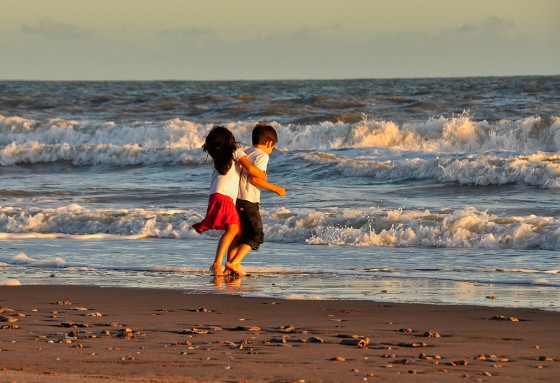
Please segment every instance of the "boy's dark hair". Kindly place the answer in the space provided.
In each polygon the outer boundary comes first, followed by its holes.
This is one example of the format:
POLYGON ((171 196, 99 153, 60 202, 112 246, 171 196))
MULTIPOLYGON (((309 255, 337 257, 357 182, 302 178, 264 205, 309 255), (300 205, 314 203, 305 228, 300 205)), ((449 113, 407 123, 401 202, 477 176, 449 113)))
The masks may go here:
POLYGON ((202 149, 208 153, 212 158, 214 162, 214 167, 221 175, 225 175, 228 172, 232 165, 233 158, 233 154, 237 148, 237 144, 233 135, 228 129, 222 126, 215 126, 209 133, 205 140, 202 149))
POLYGON ((252 132, 252 141, 253 145, 265 145, 268 141, 272 141, 274 145, 279 141, 275 129, 271 126, 265 123, 257 123, 255 127, 252 132))

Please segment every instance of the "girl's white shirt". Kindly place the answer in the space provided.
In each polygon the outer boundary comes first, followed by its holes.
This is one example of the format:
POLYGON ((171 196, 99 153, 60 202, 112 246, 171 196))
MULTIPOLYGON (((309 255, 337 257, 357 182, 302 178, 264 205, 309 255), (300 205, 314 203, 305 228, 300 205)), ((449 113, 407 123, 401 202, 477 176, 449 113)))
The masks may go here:
POLYGON ((210 194, 218 193, 224 195, 231 197, 235 204, 239 190, 239 184, 242 167, 238 160, 246 155, 242 149, 238 148, 233 154, 233 163, 228 172, 224 175, 219 174, 215 168, 212 174, 210 194))

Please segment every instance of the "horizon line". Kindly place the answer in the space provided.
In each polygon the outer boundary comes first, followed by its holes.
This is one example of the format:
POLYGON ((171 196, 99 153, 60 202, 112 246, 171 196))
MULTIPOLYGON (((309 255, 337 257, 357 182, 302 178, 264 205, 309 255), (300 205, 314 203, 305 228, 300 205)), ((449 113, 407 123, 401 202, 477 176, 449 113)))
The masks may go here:
POLYGON ((520 74, 498 75, 480 75, 448 76, 417 76, 373 77, 365 77, 361 76, 357 77, 321 78, 263 78, 245 79, 241 78, 235 79, 184 79, 162 78, 140 79, 27 79, 23 78, 17 79, 0 79, 0 82, 264 82, 287 81, 345 81, 368 80, 413 80, 436 79, 486 78, 501 78, 524 77, 551 77, 560 76, 560 72, 556 74, 520 74))

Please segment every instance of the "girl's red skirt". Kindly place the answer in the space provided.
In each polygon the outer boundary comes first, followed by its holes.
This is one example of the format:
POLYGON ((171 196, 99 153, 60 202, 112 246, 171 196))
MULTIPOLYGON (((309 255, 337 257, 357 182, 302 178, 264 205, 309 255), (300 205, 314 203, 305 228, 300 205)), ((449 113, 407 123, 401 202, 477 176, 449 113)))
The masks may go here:
POLYGON ((206 216, 202 222, 191 225, 199 233, 209 230, 226 230, 226 225, 233 224, 237 224, 241 228, 240 220, 235 205, 230 197, 217 193, 209 195, 208 209, 207 210, 206 216))

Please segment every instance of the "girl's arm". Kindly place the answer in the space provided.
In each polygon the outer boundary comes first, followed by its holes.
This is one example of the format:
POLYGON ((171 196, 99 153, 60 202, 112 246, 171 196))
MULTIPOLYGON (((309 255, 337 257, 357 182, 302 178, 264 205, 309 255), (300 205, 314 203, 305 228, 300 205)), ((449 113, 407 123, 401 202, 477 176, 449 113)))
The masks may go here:
POLYGON ((267 179, 267 175, 266 172, 262 171, 262 170, 255 166, 248 160, 247 156, 244 156, 239 159, 239 162, 246 171, 251 175, 258 178, 265 180, 267 179))

